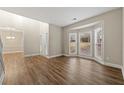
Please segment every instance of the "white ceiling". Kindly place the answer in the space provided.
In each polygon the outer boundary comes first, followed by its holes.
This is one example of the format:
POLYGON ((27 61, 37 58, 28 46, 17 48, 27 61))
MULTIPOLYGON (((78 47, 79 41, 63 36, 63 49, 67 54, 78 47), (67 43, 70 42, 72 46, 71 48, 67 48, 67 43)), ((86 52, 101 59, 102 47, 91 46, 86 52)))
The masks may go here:
POLYGON ((54 24, 60 26, 65 26, 79 21, 82 20, 98 15, 104 13, 108 11, 112 11, 111 10, 116 8, 112 7, 1 7, 0 9, 10 12, 23 16, 38 20, 44 22, 51 23, 49 24, 54 24), (73 20, 73 18, 77 18, 77 20, 73 20))

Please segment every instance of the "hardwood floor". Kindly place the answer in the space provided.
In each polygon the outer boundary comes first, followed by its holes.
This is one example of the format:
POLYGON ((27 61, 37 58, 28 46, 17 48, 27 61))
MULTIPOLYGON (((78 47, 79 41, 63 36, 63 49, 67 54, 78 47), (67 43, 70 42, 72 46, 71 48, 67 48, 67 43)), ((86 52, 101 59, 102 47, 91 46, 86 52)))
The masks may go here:
POLYGON ((58 84, 72 84, 76 85, 83 84, 91 84, 89 85, 96 84, 124 84, 124 82, 121 71, 120 69, 104 66, 93 61, 80 58, 72 57, 60 57, 49 59, 39 56, 29 57, 24 58, 24 54, 22 53, 17 53, 13 54, 8 54, 4 55, 5 73, 5 75, 4 84, 21 85, 27 84, 25 85, 34 84, 51 84, 49 85, 58 84))

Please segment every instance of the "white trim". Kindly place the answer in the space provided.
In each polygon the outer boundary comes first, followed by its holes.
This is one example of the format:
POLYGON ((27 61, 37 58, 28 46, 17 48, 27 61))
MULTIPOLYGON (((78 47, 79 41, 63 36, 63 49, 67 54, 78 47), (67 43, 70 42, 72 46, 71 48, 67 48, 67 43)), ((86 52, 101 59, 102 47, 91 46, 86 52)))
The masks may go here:
POLYGON ((48 28, 47 26, 48 34, 47 31, 43 32, 42 31, 41 27, 42 28, 40 23, 40 54, 45 56, 45 58, 48 54, 49 56, 49 48, 50 50, 49 45, 49 43, 50 39, 49 41, 50 37, 50 33, 49 35, 50 31, 49 33, 50 27, 51 26, 47 23, 44 24, 47 24, 48 28), (43 54, 41 50, 42 46, 42 39, 41 41, 42 37, 43 34, 46 34, 46 39, 47 49, 46 47, 47 51, 47 54, 43 54))
POLYGON ((94 58, 92 59, 99 63, 103 65, 104 65, 104 61, 102 60, 96 59, 98 58, 94 58))
POLYGON ((104 61, 94 58, 87 56, 79 56, 81 55, 72 56, 67 54, 63 54, 64 56, 69 57, 79 57, 91 60, 93 60, 103 65, 104 65, 104 61))
MULTIPOLYGON (((80 52, 80 39, 81 35, 86 34, 84 33, 89 33, 90 35, 90 46, 91 44, 90 48, 90 52, 91 52, 89 56, 92 56, 93 48, 92 33, 92 31, 90 29, 89 31, 81 32, 77 33, 79 34, 78 41, 78 53, 79 57, 81 53, 80 52)), ((88 55, 84 55, 82 56, 86 56, 88 55)))
POLYGON ((40 55, 47 58, 48 59, 51 57, 47 56, 46 56, 40 55))
POLYGON ((63 56, 63 54, 57 54, 59 55, 54 55, 47 57, 49 58, 53 58, 63 56))
POLYGON ((123 78, 124 80, 124 67, 122 67, 122 72, 123 78))
POLYGON ((80 57, 77 55, 75 55, 63 54, 63 56, 70 57, 80 57))
MULTIPOLYGON (((104 40, 104 20, 99 20, 101 21, 97 21, 89 24, 86 24, 82 26, 72 28, 70 31, 73 30, 77 30, 88 27, 98 24, 102 25, 101 26, 102 32, 103 41, 102 44, 102 59, 91 58, 94 59, 98 62, 102 64, 104 64, 104 61, 102 61, 104 58, 104 45, 105 47, 104 40)), ((92 31, 93 34, 91 35, 92 41, 91 39, 92 43, 91 41, 92 45, 91 50, 92 50, 91 52, 93 52, 94 49, 95 50, 94 48, 96 47, 93 46, 94 44, 92 35, 95 33, 93 32, 92 31)), ((80 50, 78 43, 77 46, 78 44, 78 48, 77 51, 78 49, 78 54, 76 55, 70 55, 70 52, 69 55, 72 56, 77 56, 78 55, 79 57, 79 48, 80 50)), ((79 39, 80 39, 80 34, 77 35, 79 35, 78 38, 79 39)), ((75 32, 68 32, 71 33, 77 33, 75 32)), ((85 33, 83 32, 76 32, 79 33, 85 33)), ((79 44, 79 40, 78 41, 79 44)), ((94 53, 92 53, 90 53, 92 54, 94 53)))
POLYGON ((102 19, 101 21, 97 21, 92 23, 86 24, 85 24, 82 26, 75 27, 71 29, 69 29, 70 31, 73 30, 82 29, 88 27, 90 27, 97 24, 101 23, 102 19))
POLYGON ((116 68, 122 69, 122 66, 120 65, 107 62, 104 62, 104 65, 116 68))
POLYGON ((36 56, 40 55, 40 53, 37 53, 33 54, 29 54, 23 56, 26 57, 36 56))
MULTIPOLYGON (((85 59, 93 60, 103 65, 104 65, 116 68, 122 69, 123 75, 124 77, 124 68, 123 70, 121 65, 120 65, 107 62, 105 62, 102 60, 100 60, 95 58, 83 56, 76 55, 78 56, 74 56, 76 57, 87 58, 85 59)), ((64 56, 71 57, 71 56, 67 54, 63 54, 64 56)))
POLYGON ((77 57, 85 58, 86 59, 93 60, 93 58, 89 56, 84 56, 78 55, 77 57))
POLYGON ((104 37, 104 21, 101 21, 100 25, 102 26, 98 28, 98 27, 94 29, 94 57, 96 57, 98 59, 103 60, 104 58, 104 44, 105 46, 104 40, 105 42, 104 37), (97 57, 96 52, 96 46, 95 37, 95 33, 99 28, 102 32, 102 51, 101 49, 102 53, 102 58, 97 57))
POLYGON ((4 72, 1 74, 0 81, 0 85, 2 85, 5 75, 4 72))
POLYGON ((101 64, 104 65, 104 61, 100 60, 99 59, 86 56, 77 56, 79 57, 87 59, 96 61, 96 62, 101 64))
POLYGON ((77 32, 69 32, 68 37, 69 35, 69 40, 68 44, 69 50, 69 55, 77 55, 77 42, 78 44, 77 39, 78 38, 77 35, 78 35, 77 32), (72 54, 70 51, 70 44, 69 46, 70 42, 70 39, 71 35, 75 35, 75 39, 76 43, 75 41, 76 45, 76 49, 75 53, 72 54))
POLYGON ((38 55, 30 55, 26 57, 36 56, 40 56, 44 57, 48 59, 51 57, 48 56, 40 55, 36 54, 38 55))
POLYGON ((3 52, 3 54, 7 54, 14 53, 25 52, 23 51, 10 51, 8 52, 3 52))
MULTIPOLYGON (((49 59, 52 58, 56 57, 63 56, 63 54, 59 54, 57 55, 47 56, 43 56, 49 59)), ((34 54, 30 54, 24 56, 26 57, 37 56, 39 55, 42 56, 44 55, 41 55, 38 53, 34 54)))
POLYGON ((69 57, 71 55, 67 54, 63 54, 63 56, 69 57))

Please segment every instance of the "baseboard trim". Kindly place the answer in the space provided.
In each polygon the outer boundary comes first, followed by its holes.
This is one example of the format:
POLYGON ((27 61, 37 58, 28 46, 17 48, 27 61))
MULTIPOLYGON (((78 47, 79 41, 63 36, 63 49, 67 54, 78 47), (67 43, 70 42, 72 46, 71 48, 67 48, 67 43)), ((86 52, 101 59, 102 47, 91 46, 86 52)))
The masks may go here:
MULTIPOLYGON (((57 54, 59 55, 47 56, 43 56, 49 59, 52 58, 56 57, 63 56, 63 54, 57 54)), ((34 54, 25 55, 25 57, 37 56, 41 54, 37 54, 38 53, 34 54)), ((42 56, 43 55, 41 55, 41 56, 42 56)))
POLYGON ((93 58, 93 60, 103 65, 104 65, 104 61, 102 60, 98 60, 100 59, 93 58))
MULTIPOLYGON (((87 59, 95 60, 97 62, 103 65, 104 65, 116 68, 122 69, 122 66, 120 65, 107 62, 105 62, 101 60, 95 59, 97 58, 86 57, 87 59)), ((57 54, 59 55, 48 56, 44 56, 49 59, 52 58, 59 57, 60 56, 64 56, 62 55, 69 57, 71 55, 65 54, 57 54)), ((29 55, 25 55, 25 57, 36 56, 41 54, 31 54, 29 55)), ((124 70, 122 71, 123 73, 124 76, 124 70)), ((76 56, 79 57, 83 57, 81 56, 76 56)), ((84 57, 84 58, 85 58, 85 57, 84 57)))
POLYGON ((57 54, 59 55, 48 56, 48 58, 53 58, 63 56, 63 54, 57 54))
POLYGON ((104 65, 116 68, 121 69, 122 69, 122 66, 120 65, 107 62, 104 62, 104 65))
MULTIPOLYGON (((105 65, 111 67, 122 69, 122 66, 117 64, 114 64, 109 62, 105 62, 101 60, 95 58, 87 57, 85 58, 92 60, 93 60, 103 65, 105 65)), ((69 57, 71 55, 65 54, 63 55, 69 57)), ((84 58, 86 57, 78 56, 76 57, 80 57, 84 58)), ((124 69, 123 71, 123 76, 124 74, 124 69)))
POLYGON ((92 61, 93 58, 85 56, 78 56, 80 55, 76 56, 79 57, 87 59, 91 59, 92 61))
MULTIPOLYGON (((87 59, 93 60, 101 64, 104 64, 104 61, 96 59, 97 58, 88 57, 84 57, 77 55, 74 57, 79 57, 87 59)), ((72 55, 65 54, 63 54, 64 56, 69 57, 72 55)), ((74 56, 72 56, 72 57, 73 57, 74 56)))
POLYGON ((12 51, 10 52, 3 52, 3 54, 7 54, 16 53, 25 52, 23 51, 12 51))
POLYGON ((48 59, 51 58, 49 56, 45 56, 41 55, 44 57, 48 59))
POLYGON ((71 55, 65 54, 62 55, 68 57, 71 55))

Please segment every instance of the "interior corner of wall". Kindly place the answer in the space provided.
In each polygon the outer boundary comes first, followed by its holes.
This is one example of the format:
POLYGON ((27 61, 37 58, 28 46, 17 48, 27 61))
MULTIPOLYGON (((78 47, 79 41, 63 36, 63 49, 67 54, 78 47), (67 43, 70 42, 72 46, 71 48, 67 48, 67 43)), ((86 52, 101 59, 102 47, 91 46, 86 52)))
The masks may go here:
POLYGON ((122 65, 116 64, 106 61, 105 60, 104 65, 116 68, 121 69, 122 69, 122 65))
POLYGON ((123 78, 124 80, 124 65, 122 68, 122 72, 123 78))

